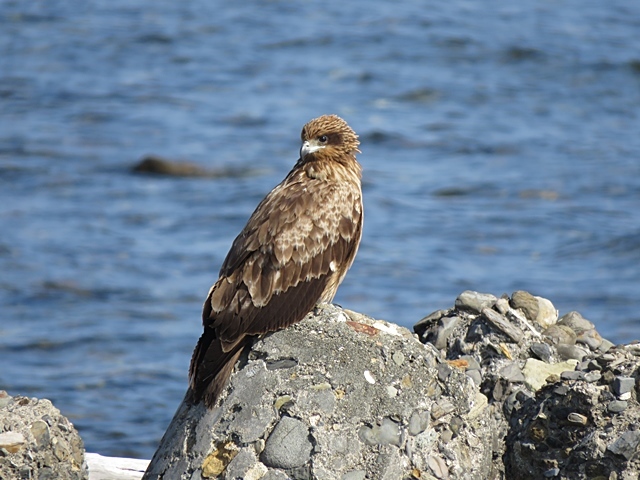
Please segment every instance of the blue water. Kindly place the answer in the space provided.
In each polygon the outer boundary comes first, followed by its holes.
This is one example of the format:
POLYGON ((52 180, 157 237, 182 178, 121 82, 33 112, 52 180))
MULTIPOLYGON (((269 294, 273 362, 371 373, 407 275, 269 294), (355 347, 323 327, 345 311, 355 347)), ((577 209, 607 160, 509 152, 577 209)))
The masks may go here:
POLYGON ((327 112, 342 115, 361 136, 366 218, 361 250, 335 301, 343 306, 408 326, 435 309, 447 308, 465 288, 501 295, 521 288, 551 299, 562 314, 577 309, 611 340, 622 343, 640 335, 640 2, 581 0, 499 2, 454 0, 449 2, 286 2, 66 1, 0 1, 0 390, 49 398, 76 424, 89 450, 103 454, 150 458, 184 392, 189 359, 200 332, 200 306, 232 241, 259 200, 285 175, 297 158, 299 131, 306 120, 327 112), (216 179, 163 178, 132 174, 129 169, 146 153, 188 160, 209 168, 257 168, 257 175, 216 179))

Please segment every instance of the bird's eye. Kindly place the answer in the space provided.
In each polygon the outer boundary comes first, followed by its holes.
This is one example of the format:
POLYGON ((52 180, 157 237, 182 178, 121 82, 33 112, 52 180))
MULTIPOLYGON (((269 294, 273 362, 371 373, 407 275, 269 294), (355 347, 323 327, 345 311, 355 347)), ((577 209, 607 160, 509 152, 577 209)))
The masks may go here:
POLYGON ((329 138, 325 135, 323 135, 318 138, 318 139, 320 143, 327 143, 328 139, 329 138))

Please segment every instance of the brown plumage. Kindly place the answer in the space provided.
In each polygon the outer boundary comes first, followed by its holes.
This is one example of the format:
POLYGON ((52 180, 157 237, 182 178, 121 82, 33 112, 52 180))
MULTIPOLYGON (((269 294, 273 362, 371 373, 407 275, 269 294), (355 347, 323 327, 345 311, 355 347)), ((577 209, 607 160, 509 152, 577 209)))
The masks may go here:
POLYGON ((300 158, 285 179, 262 200, 233 244, 220 270, 220 277, 210 290, 203 311, 204 332, 194 351, 190 368, 190 399, 194 403, 204 400, 207 406, 212 406, 224 388, 238 358, 254 337, 282 329, 301 320, 318 302, 331 302, 356 255, 362 232, 363 211, 361 185, 361 168, 355 157, 359 144, 357 135, 339 116, 325 115, 310 121, 302 128, 300 158))

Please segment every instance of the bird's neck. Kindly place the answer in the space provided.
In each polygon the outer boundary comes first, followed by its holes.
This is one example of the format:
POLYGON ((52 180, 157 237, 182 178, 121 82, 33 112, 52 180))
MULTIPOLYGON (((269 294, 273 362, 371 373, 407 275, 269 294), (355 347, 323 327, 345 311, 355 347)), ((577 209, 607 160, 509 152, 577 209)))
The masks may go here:
POLYGON ((341 155, 334 158, 327 158, 326 156, 311 158, 307 158, 299 163, 300 168, 304 171, 309 178, 318 179, 324 181, 360 181, 362 170, 354 155, 349 154, 347 155, 341 155))

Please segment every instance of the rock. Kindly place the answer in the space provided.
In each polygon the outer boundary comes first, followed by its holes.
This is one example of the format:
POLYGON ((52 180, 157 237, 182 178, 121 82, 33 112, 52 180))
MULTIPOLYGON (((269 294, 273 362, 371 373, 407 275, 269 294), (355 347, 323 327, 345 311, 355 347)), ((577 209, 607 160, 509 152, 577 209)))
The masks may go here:
POLYGON ((544 330, 542 333, 553 345, 575 345, 577 335, 575 333, 572 329, 566 326, 562 325, 552 325, 544 330))
POLYGON ((602 344, 603 343, 603 339, 595 329, 592 329, 583 331, 577 335, 576 340, 577 343, 581 343, 587 345, 591 351, 597 351, 602 344))
POLYGON ((4 392, 0 392, 0 396, 3 400, 0 410, 0 459, 0 478, 5 479, 36 478, 45 479, 78 480, 89 478, 84 461, 84 445, 73 425, 53 406, 49 400, 23 397, 10 397, 4 392))
POLYGON ((633 431, 628 431, 624 433, 614 442, 608 446, 608 450, 617 455, 620 455, 629 460, 637 453, 640 442, 640 431, 635 430, 633 431))
POLYGON ((507 319, 497 312, 486 307, 482 312, 483 317, 494 327, 502 332, 514 342, 518 343, 522 340, 523 334, 522 330, 508 321, 507 319))
POLYGON ((613 383, 613 390, 615 394, 619 396, 632 391, 635 387, 635 379, 632 377, 616 376, 613 383))
MULTIPOLYGON (((170 478, 180 480, 200 478, 204 472, 228 480, 239 478, 268 480, 291 479, 485 479, 516 478, 523 480, 544 478, 585 479, 639 478, 640 468, 638 461, 640 411, 636 379, 640 366, 640 345, 608 346, 605 340, 597 347, 599 333, 575 312, 553 325, 554 314, 540 316, 540 311, 552 311, 549 302, 521 291, 516 302, 466 291, 452 309, 436 311, 413 328, 425 345, 401 327, 332 306, 321 307, 301 323, 258 340, 232 376, 228 387, 213 410, 182 403, 144 477, 148 479, 170 478), (477 299, 490 298, 485 306, 477 299)), ((32 427, 33 438, 46 438, 47 429, 39 424, 32 427)))
POLYGON ((628 404, 626 401, 618 400, 614 400, 609 403, 606 410, 612 413, 619 413, 627 409, 628 404))
POLYGON ((499 431, 491 409, 462 369, 451 365, 444 384, 438 377, 436 365, 446 365, 435 348, 421 343, 406 329, 360 315, 357 322, 346 319, 355 318, 336 306, 323 306, 300 323, 256 341, 244 362, 240 362, 218 404, 210 410, 182 402, 145 474, 145 479, 171 478, 177 480, 199 478, 206 465, 215 465, 218 478, 240 478, 251 470, 266 475, 285 475, 291 478, 364 478, 409 478, 414 469, 428 473, 436 463, 438 475, 450 476, 448 463, 435 462, 431 457, 464 459, 454 469, 458 478, 489 478, 493 469, 494 442, 478 442, 477 438, 492 438, 499 431), (267 365, 282 359, 294 359, 296 364, 284 369, 268 369, 267 365), (366 379, 365 372, 375 379, 374 384, 366 379), (396 395, 389 395, 389 387, 393 387, 396 395))
POLYGON ((560 359, 565 360, 574 359, 578 361, 582 361, 589 352, 584 349, 579 347, 575 345, 567 345, 561 344, 556 347, 557 353, 560 359))
POLYGON ((553 352, 552 352, 551 348, 548 344, 544 343, 540 343, 536 342, 531 345, 530 348, 531 352, 539 359, 547 363, 549 363, 552 357, 553 352))
POLYGON ((595 328, 594 324, 588 320, 584 319, 580 313, 575 311, 572 311, 562 316, 560 320, 558 321, 558 325, 563 325, 568 327, 572 329, 577 335, 581 335, 584 331, 592 330, 595 328))
POLYGON ((166 176, 185 177, 224 178, 228 177, 237 178, 255 175, 260 173, 259 171, 251 168, 224 168, 216 170, 208 169, 192 162, 172 160, 153 155, 149 155, 140 160, 137 164, 132 167, 133 172, 141 174, 149 174, 166 176))
POLYGON ((455 307, 469 310, 476 313, 481 313, 484 308, 492 308, 498 299, 492 294, 485 294, 472 291, 463 291, 457 298, 455 302, 455 307))
POLYGON ((546 384, 546 379, 553 375, 559 376, 566 371, 573 371, 578 362, 574 360, 569 360, 565 362, 554 364, 549 364, 535 359, 530 358, 525 363, 523 370, 526 385, 534 391, 536 391, 546 384))
POLYGON ((297 419, 283 416, 278 422, 273 430, 266 440, 265 448, 261 455, 261 459, 266 466, 275 468, 286 469, 304 466, 310 459, 313 446, 309 439, 310 435, 309 428, 305 423, 297 419))
POLYGON ((525 315, 528 320, 533 321, 537 318, 539 309, 538 302, 537 298, 525 291, 517 291, 512 294, 510 305, 515 309, 520 309, 525 315))
POLYGON ((542 328, 546 328, 556 323, 558 319, 558 312, 550 300, 540 297, 535 297, 538 303, 538 313, 534 321, 542 328))

